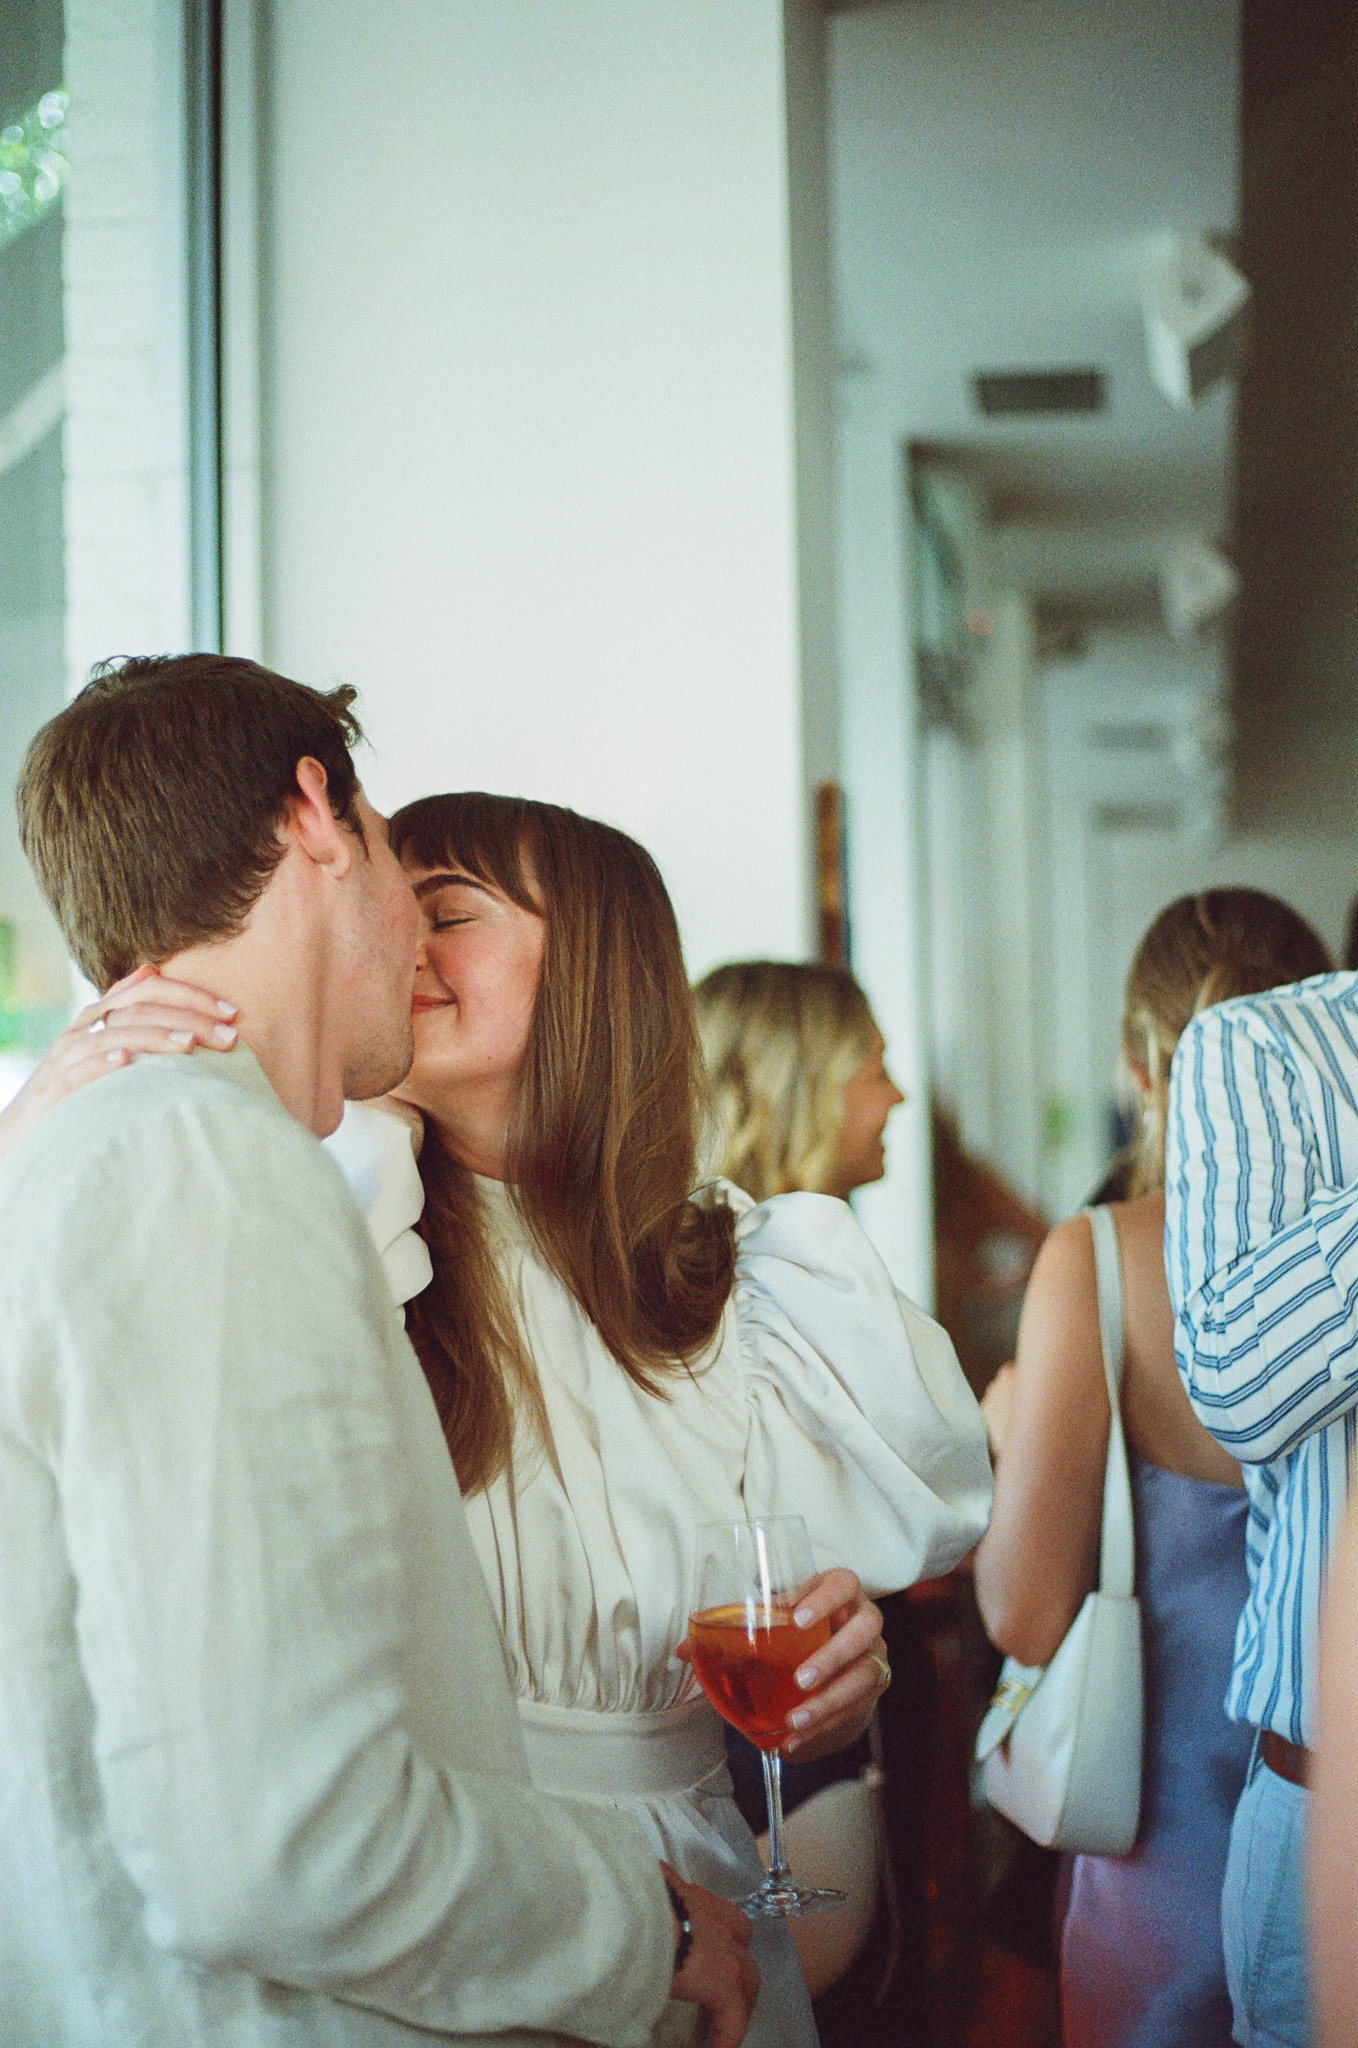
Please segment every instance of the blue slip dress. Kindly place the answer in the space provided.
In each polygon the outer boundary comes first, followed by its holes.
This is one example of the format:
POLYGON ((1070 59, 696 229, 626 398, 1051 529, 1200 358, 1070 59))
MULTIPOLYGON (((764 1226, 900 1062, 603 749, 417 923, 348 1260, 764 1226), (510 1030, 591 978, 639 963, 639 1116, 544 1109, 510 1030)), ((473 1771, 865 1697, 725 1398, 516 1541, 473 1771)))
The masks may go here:
POLYGON ((1141 1827, 1134 1849, 1125 1859, 1078 1855, 1071 1866, 1069 1903, 1060 1942, 1064 2048, 1231 2048, 1231 2013, 1222 1952, 1220 1902, 1232 1815, 1244 1782, 1254 1730, 1226 1718, 1223 1703, 1232 1663, 1235 1630, 1247 1591, 1245 1556, 1246 1497, 1242 1489, 1183 1476, 1134 1457, 1130 1459, 1143 1632, 1144 1744, 1141 1827))

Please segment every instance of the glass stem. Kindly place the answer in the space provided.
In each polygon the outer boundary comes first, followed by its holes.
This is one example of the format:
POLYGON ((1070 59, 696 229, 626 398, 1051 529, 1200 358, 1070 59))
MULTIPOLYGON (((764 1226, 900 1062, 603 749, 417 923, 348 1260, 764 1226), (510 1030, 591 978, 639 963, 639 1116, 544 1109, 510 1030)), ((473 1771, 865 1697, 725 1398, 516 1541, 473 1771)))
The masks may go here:
POLYGON ((781 1755, 775 1750, 762 1750, 761 1754, 770 1829, 770 1881, 790 1881, 791 1874, 786 1860, 781 1778, 781 1755))

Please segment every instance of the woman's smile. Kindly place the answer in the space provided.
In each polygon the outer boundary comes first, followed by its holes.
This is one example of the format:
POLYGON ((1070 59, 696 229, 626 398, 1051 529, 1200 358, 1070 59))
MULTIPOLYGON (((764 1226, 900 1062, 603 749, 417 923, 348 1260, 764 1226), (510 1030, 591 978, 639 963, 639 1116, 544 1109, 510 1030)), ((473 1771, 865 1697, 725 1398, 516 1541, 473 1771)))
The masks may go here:
POLYGON ((423 914, 412 1006, 416 1057, 400 1089, 401 1098, 438 1122, 453 1155, 475 1171, 497 1176, 503 1172, 508 1130, 534 1012, 545 944, 543 915, 515 902, 500 888, 450 864, 430 869, 408 860, 403 864, 423 914), (449 1012, 447 1024, 427 1021, 449 1012))

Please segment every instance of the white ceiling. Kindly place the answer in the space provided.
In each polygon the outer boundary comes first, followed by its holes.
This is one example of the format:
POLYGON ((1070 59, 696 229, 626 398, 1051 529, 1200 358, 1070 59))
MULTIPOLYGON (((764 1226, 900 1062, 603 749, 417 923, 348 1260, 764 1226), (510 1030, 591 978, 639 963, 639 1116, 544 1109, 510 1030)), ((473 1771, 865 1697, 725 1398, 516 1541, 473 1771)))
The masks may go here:
MULTIPOLYGON (((1193 414, 1174 412, 1148 379, 1140 318, 1141 278, 1161 239, 1178 229, 1230 233, 1236 218, 1238 6, 1233 0, 904 0, 837 13, 829 22, 831 171, 839 353, 844 370, 880 377, 903 438, 959 451, 1007 526, 1010 560, 1021 574, 1023 528, 1079 528, 1095 549, 1104 535, 1106 578, 1143 576, 1153 536, 1193 524, 1214 535, 1227 521, 1232 394, 1220 388, 1193 414), (974 411, 969 380, 975 370, 1085 367, 1107 373, 1110 407, 1100 417, 990 422, 974 411)), ((1061 575, 1048 532, 1041 549, 1047 586, 1061 575)))

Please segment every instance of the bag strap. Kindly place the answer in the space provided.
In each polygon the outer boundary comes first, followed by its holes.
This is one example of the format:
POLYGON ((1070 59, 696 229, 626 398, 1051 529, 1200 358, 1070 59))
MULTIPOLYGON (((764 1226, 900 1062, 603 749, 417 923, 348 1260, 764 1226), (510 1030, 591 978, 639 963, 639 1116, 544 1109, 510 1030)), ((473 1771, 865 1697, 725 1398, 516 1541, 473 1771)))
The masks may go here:
POLYGON ((1104 1484, 1099 1591, 1106 1595, 1125 1598, 1133 1593, 1135 1556, 1132 1502, 1120 1397, 1124 1344, 1123 1290, 1116 1229, 1110 1210, 1103 1205, 1086 1209, 1093 1234, 1102 1354, 1111 1415, 1104 1484))

